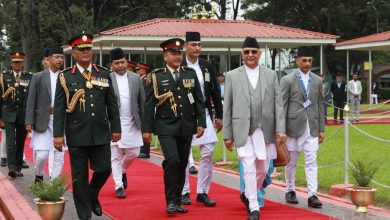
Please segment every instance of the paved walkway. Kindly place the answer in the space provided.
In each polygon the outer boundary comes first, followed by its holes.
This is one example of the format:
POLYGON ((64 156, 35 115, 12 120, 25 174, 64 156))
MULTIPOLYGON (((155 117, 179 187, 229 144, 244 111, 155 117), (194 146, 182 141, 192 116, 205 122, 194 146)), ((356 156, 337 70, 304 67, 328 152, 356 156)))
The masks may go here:
MULTIPOLYGON (((28 186, 32 184, 34 180, 34 173, 31 165, 30 169, 23 169, 24 177, 18 178, 14 180, 9 180, 7 176, 8 171, 7 167, 0 167, 0 204, 1 210, 4 216, 0 215, 0 220, 5 216, 9 219, 40 219, 36 211, 36 207, 33 201, 34 198, 28 190, 28 186)), ((361 214, 354 212, 354 206, 347 200, 327 195, 319 195, 324 204, 323 209, 312 209, 307 206, 307 202, 305 189, 298 189, 298 198, 300 202, 296 207, 307 209, 311 211, 321 213, 331 217, 328 219, 357 220, 379 220, 390 219, 390 211, 374 207, 371 207, 368 214, 361 214)), ((236 172, 215 168, 213 172, 213 181, 219 184, 235 189, 239 189, 239 178, 236 172)), ((275 181, 267 190, 266 198, 276 202, 284 203, 284 190, 283 183, 275 181)), ((78 219, 74 205, 72 196, 70 192, 66 192, 65 196, 70 199, 66 206, 63 220, 71 220, 78 219)), ((156 164, 161 165, 162 161, 162 156, 158 154, 154 154, 148 161, 156 164)), ((111 219, 107 216, 97 217, 92 214, 92 219, 111 219)), ((237 199, 239 199, 239 195, 237 192, 237 199)))

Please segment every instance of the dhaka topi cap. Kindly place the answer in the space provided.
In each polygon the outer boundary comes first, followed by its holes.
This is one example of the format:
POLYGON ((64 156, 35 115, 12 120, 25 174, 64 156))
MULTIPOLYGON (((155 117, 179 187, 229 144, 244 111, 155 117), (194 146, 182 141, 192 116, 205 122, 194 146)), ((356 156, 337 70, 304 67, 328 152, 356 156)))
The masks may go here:
POLYGON ((126 57, 126 56, 124 52, 121 48, 115 48, 111 50, 110 53, 110 60, 112 61, 121 59, 126 57))
POLYGON ((201 41, 201 37, 199 32, 186 32, 186 42, 195 41, 201 41))
POLYGON ((246 37, 246 38, 243 43, 242 48, 257 48, 259 49, 260 47, 256 39, 251 37, 246 37))
POLYGON ((58 46, 54 46, 52 47, 51 47, 48 49, 47 56, 52 56, 54 54, 63 54, 63 48, 58 46))
POLYGON ((305 46, 301 46, 303 47, 299 47, 298 50, 297 57, 313 57, 313 51, 311 47, 305 46))
POLYGON ((44 58, 49 56, 49 48, 46 48, 44 52, 43 58, 44 56, 44 58))

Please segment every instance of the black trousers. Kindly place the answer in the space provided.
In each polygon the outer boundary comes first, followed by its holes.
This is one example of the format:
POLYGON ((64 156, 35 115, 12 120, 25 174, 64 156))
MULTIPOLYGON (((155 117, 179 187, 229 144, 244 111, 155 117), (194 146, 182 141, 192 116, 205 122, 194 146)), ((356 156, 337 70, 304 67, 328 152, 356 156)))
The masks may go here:
POLYGON ((5 122, 6 137, 6 141, 7 149, 6 147, 7 155, 7 159, 9 171, 21 171, 23 163, 23 160, 24 146, 27 133, 24 124, 20 124, 5 122))
POLYGON ((71 167, 73 190, 73 196, 77 212, 79 218, 86 218, 91 217, 91 201, 98 199, 98 195, 101 189, 111 174, 111 155, 110 144, 104 144, 106 145, 71 147, 69 145, 69 150, 71 167), (94 171, 90 182, 88 182, 89 178, 89 166, 94 171))
POLYGON ((337 108, 334 108, 334 119, 337 120, 338 112, 339 109, 338 108, 342 108, 340 110, 340 120, 343 120, 343 111, 345 102, 344 100, 336 100, 335 98, 333 102, 335 107, 339 107, 337 108))
POLYGON ((141 153, 148 154, 149 156, 150 152, 150 144, 144 143, 145 144, 141 147, 140 152, 141 153))
POLYGON ((184 185, 185 179, 185 172, 188 161, 189 154, 191 147, 192 136, 162 136, 160 135, 158 136, 163 153, 164 157, 163 165, 166 203, 168 204, 170 203, 181 204, 181 196, 184 185))

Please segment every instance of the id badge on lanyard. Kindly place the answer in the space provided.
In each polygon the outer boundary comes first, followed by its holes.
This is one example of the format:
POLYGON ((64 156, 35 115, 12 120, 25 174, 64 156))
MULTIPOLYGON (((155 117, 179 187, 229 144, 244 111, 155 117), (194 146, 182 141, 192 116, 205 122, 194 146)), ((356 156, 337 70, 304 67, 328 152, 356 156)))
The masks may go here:
POLYGON ((307 90, 306 88, 303 81, 301 76, 299 74, 300 83, 302 88, 304 92, 304 94, 305 102, 300 104, 302 104, 302 105, 305 109, 309 107, 311 105, 311 101, 308 98, 308 94, 310 89, 311 81, 311 76, 309 75, 308 85, 307 86, 307 90))

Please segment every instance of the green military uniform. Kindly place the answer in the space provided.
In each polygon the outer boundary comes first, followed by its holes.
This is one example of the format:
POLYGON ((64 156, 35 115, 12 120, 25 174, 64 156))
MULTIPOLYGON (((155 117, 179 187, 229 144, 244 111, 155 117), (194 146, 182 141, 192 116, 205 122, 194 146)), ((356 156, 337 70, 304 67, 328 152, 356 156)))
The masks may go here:
MULTIPOLYGON (((53 137, 63 137, 65 131, 66 141, 69 150, 73 188, 73 195, 78 215, 80 219, 89 219, 91 216, 91 209, 96 215, 96 204, 101 209, 98 199, 99 190, 103 187, 111 172, 111 153, 110 149, 111 133, 121 133, 119 113, 117 102, 109 74, 109 71, 104 68, 94 65, 90 65, 87 69, 83 70, 81 66, 76 65, 71 68, 65 70, 60 73, 58 78, 55 96, 53 128, 53 137), (90 183, 88 183, 88 161, 90 167, 94 172, 90 183)), ((93 36, 88 34, 88 40, 84 34, 83 40, 87 41, 93 36)))
POLYGON ((164 171, 165 194, 167 203, 181 204, 181 193, 183 189, 185 177, 185 170, 188 162, 189 152, 191 148, 192 135, 196 133, 197 126, 206 127, 204 104, 200 85, 195 72, 192 68, 182 66, 179 69, 179 78, 175 81, 172 74, 168 68, 164 68, 158 69, 150 74, 156 79, 148 84, 146 90, 146 98, 143 122, 143 133, 154 133, 158 136, 164 155, 163 167, 164 171), (165 99, 162 97, 156 97, 167 93, 173 92, 172 98, 168 98, 155 109, 156 103, 165 99), (154 94, 156 89, 158 94, 154 94))
POLYGON ((0 88, 2 96, 0 99, 0 116, 4 123, 6 132, 7 156, 8 160, 9 176, 15 177, 17 172, 19 176, 23 174, 20 173, 23 163, 23 156, 25 139, 27 134, 24 124, 25 116, 25 101, 27 97, 28 86, 31 79, 32 75, 24 71, 22 71, 15 76, 14 71, 10 70, 9 72, 5 73, 0 76, 0 88))

